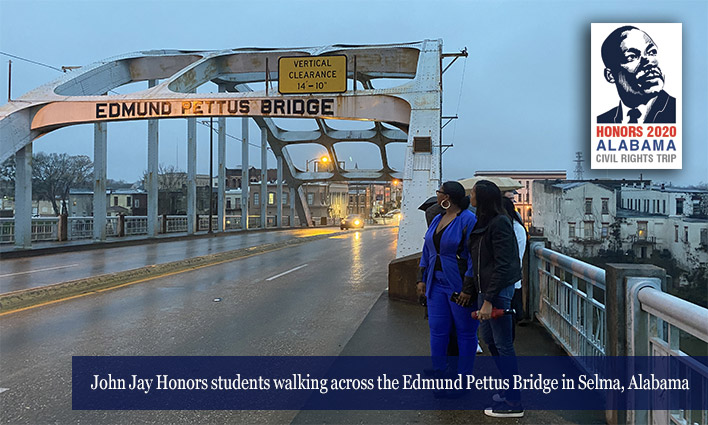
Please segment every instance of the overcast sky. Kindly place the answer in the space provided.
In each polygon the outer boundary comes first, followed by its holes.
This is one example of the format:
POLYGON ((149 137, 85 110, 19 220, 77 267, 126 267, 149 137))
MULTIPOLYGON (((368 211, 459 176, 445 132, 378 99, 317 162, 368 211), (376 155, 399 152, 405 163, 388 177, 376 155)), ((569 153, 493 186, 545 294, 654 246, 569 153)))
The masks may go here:
MULTIPOLYGON (((572 179, 576 150, 589 155, 590 77, 589 60, 590 22, 679 22, 683 24, 683 131, 683 170, 659 171, 591 171, 588 160, 584 165, 586 177, 645 178, 685 185, 708 181, 708 1, 470 1, 241 1, 65 1, 0 0, 0 51, 57 67, 85 65, 129 52, 154 49, 216 50, 246 47, 304 47, 337 44, 381 44, 443 39, 445 53, 468 48, 469 58, 457 61, 444 75, 444 115, 459 115, 459 119, 444 128, 443 139, 455 146, 444 155, 444 179, 471 177, 478 170, 566 170, 572 179)), ((108 178, 137 181, 147 167, 146 122, 109 123, 108 178)), ((7 100, 8 59, 12 59, 12 95, 13 99, 60 76, 56 70, 0 55, 0 99, 7 100)), ((93 130, 91 124, 60 129, 35 141, 35 151, 93 155, 93 130)), ((160 125, 160 163, 186 168, 186 125, 185 120, 163 120, 160 125)), ((370 169, 380 165, 375 149, 348 147, 337 153, 352 165, 370 169)), ((208 173, 208 128, 199 125, 198 173, 208 173)), ((229 138, 227 167, 240 166, 240 145, 229 138)), ((303 169, 305 160, 321 153, 311 148, 292 153, 297 165, 303 169)), ((391 148, 393 168, 403 169, 403 147, 391 148)), ((240 120, 228 119, 228 133, 240 138, 240 120)), ((251 164, 260 167, 259 148, 251 148, 251 164)), ((257 145, 260 139, 253 126, 251 141, 257 145)), ((275 167, 274 158, 269 154, 269 167, 275 167)))

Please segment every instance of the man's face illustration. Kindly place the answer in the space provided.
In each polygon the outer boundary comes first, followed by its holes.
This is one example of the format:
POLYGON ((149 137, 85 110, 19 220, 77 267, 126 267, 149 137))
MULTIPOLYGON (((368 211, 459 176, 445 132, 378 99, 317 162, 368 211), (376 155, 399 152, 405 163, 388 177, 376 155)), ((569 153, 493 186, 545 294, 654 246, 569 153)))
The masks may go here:
POLYGON ((609 82, 610 76, 618 83, 618 90, 622 90, 632 95, 642 96, 658 94, 663 88, 664 82, 664 76, 659 67, 657 58, 658 50, 652 39, 643 31, 636 29, 630 29, 623 33, 624 37, 619 44, 616 57, 617 61, 606 75, 609 82))

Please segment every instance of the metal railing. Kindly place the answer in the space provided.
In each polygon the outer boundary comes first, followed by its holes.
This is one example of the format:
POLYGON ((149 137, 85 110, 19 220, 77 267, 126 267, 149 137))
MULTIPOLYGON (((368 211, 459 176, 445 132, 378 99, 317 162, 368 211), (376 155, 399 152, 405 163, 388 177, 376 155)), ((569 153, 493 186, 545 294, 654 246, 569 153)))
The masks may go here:
MULTIPOLYGON (((40 217, 38 218, 32 218, 31 230, 32 234, 31 240, 34 242, 41 241, 50 241, 57 240, 58 236, 58 227, 59 219, 55 217, 40 217)), ((14 230, 15 226, 14 222, 14 218, 0 218, 0 243, 10 243, 14 242, 14 230)))
MULTIPOLYGON (((574 356, 604 356, 606 343, 605 278, 605 271, 599 268, 545 248, 543 243, 535 242, 531 244, 529 274, 531 278, 530 293, 533 300, 533 306, 538 309, 538 318, 560 343, 568 353, 574 356)), ((595 370, 592 365, 582 365, 589 371, 595 370)))
MULTIPOLYGON (((691 390, 685 397, 697 397, 704 400, 708 398, 708 366, 697 361, 684 351, 681 341, 686 334, 703 345, 703 351, 708 345, 708 309, 666 293, 662 292, 660 279, 638 278, 628 278, 627 295, 628 356, 668 356, 677 360, 678 370, 671 370, 677 376, 700 376, 700 383, 692 385, 691 390)), ((679 424, 708 424, 708 411, 684 410, 654 410, 628 412, 628 423, 679 424)), ((669 391, 663 394, 666 399, 662 401, 668 404, 673 394, 669 391)))
POLYGON ((142 235, 147 235, 148 231, 148 221, 146 216, 126 216, 124 219, 124 232, 125 236, 142 235))
MULTIPOLYGON (((636 269, 634 275, 615 274, 615 280, 607 282, 605 270, 545 248, 543 242, 532 242, 530 246, 528 300, 530 310, 571 356, 577 356, 577 363, 589 372, 593 372, 605 355, 648 356, 670 356, 680 367, 670 372, 683 376, 699 376, 698 384, 692 386, 688 395, 682 392, 681 396, 708 400, 708 367, 690 356, 695 355, 708 355, 708 309, 663 292, 661 288, 663 278, 637 277, 658 270, 636 269), (688 353, 681 344, 692 340, 694 353, 688 353), (612 308, 612 324, 608 323, 607 302, 612 308), (607 334, 614 334, 613 345, 608 346, 607 334), (615 329, 626 329, 626 336, 614 341, 622 333, 615 329), (595 366, 593 358, 598 360, 595 366)), ((687 410, 627 410, 626 424, 695 424, 708 425, 708 412, 687 410)), ((668 391, 661 394, 662 399, 649 400, 656 406, 668 406, 670 396, 677 396, 668 391)), ((608 265, 616 274, 627 265, 608 265)))
MULTIPOLYGON (((60 217, 39 217, 32 219, 32 241, 58 241, 60 217)), ((93 239, 93 217, 80 217, 67 217, 67 240, 93 239)), ((160 233, 178 233, 187 233, 188 216, 176 215, 162 216, 158 216, 158 228, 160 233), (166 220, 165 226, 162 224, 166 220)), ((146 216, 125 216, 123 224, 123 236, 130 236, 148 235, 148 221, 146 216)), ((0 243, 14 243, 15 224, 14 218, 0 218, 0 243)), ((106 220, 106 237, 118 237, 120 232, 119 223, 120 218, 116 216, 108 216, 106 220)), ((236 216, 225 216, 225 230, 241 230, 241 215, 236 216)), ((260 216, 249 216, 249 229, 260 228, 261 224, 260 216)), ((199 216, 198 231, 208 230, 208 216, 199 216)), ((266 228, 277 228, 277 216, 267 216, 266 223, 266 228)), ((283 227, 290 227, 290 216, 283 216, 283 227)), ((218 227, 218 217, 214 216, 212 220, 212 228, 215 232, 218 227)))
POLYGON ((187 216, 181 216, 167 215, 165 217, 167 221, 165 227, 167 233, 183 232, 187 232, 188 225, 187 216))

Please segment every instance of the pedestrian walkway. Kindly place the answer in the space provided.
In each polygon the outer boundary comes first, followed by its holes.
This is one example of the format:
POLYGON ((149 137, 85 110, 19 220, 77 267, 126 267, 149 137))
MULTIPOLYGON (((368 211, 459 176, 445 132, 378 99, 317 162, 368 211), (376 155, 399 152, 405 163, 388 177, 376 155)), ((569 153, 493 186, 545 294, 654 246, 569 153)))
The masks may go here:
MULTIPOLYGON (((424 317, 424 308, 418 305, 389 300, 385 291, 340 354, 344 356, 429 356, 429 330, 427 321, 424 317)), ((520 419, 496 418, 486 417, 482 411, 411 411, 302 411, 293 419, 293 424, 372 424, 376 423, 417 424, 605 424, 604 411, 525 411, 525 417, 520 419)), ((519 356, 565 356, 566 354, 539 323, 530 323, 525 326, 517 328, 517 337, 515 347, 519 356)))

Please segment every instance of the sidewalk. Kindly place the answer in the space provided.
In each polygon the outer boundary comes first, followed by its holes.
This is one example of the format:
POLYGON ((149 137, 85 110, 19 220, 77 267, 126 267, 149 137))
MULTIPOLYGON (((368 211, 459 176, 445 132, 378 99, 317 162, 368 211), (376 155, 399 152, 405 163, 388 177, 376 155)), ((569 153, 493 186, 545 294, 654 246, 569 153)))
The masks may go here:
MULTIPOLYGON (((341 353, 342 356, 397 356, 401 355, 420 356, 429 356, 429 330, 423 307, 413 304, 389 300, 387 292, 384 292, 341 353)), ((604 411, 526 411, 523 419, 504 419, 487 417, 482 411, 300 411, 294 419, 292 424, 376 424, 380 423, 413 424, 593 424, 605 424, 604 411)), ((515 347, 519 356, 565 356, 566 354, 540 324, 534 322, 525 326, 517 328, 517 337, 515 347)))

